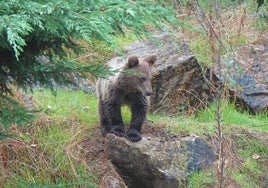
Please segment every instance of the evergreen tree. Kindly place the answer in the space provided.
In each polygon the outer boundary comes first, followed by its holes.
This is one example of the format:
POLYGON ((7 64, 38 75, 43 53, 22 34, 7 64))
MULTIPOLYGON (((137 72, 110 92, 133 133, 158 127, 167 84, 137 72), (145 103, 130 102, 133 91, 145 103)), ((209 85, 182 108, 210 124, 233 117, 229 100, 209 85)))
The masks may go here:
MULTIPOLYGON (((168 28, 167 23, 176 23, 175 12, 171 7, 164 6, 152 0, 139 1, 121 0, 71 0, 67 1, 63 0, 2 0, 0 3, 0 96, 2 96, 1 102, 10 91, 10 85, 26 88, 30 88, 35 81, 41 84, 39 85, 52 87, 51 80, 61 84, 67 84, 72 83, 72 73, 76 72, 80 73, 89 72, 94 75, 100 75, 107 71, 104 67, 97 66, 93 64, 86 65, 67 58, 66 50, 71 50, 77 54, 80 50, 77 40, 84 40, 91 44, 96 40, 105 42, 111 46, 115 45, 114 35, 123 34, 125 29, 131 30, 134 34, 139 35, 145 32, 149 27, 168 28)), ((2 121, 3 108, 0 107, 1 123, 2 121)))

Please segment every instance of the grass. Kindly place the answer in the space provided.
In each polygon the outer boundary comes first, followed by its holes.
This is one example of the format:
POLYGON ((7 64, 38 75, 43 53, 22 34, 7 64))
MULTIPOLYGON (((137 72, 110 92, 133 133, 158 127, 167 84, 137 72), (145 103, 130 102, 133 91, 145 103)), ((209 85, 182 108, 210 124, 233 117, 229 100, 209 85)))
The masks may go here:
POLYGON ((96 40, 92 43, 90 44, 85 41, 78 41, 78 44, 82 46, 83 51, 81 54, 77 55, 75 54, 71 51, 69 51, 68 56, 69 59, 73 59, 77 60, 82 63, 86 63, 86 65, 94 63, 98 64, 102 64, 106 62, 112 58, 115 53, 119 54, 123 54, 123 49, 121 48, 128 44, 137 40, 137 37, 129 31, 125 31, 127 32, 123 35, 116 35, 115 38, 116 43, 114 44, 115 46, 110 47, 108 44, 101 41, 96 40))
MULTIPOLYGON (((260 113, 256 115, 251 115, 249 112, 240 110, 236 108, 234 103, 231 103, 227 101, 222 101, 221 106, 223 114, 223 121, 222 123, 226 125, 235 125, 243 127, 251 130, 268 131, 268 127, 267 123, 268 121, 268 117, 267 113, 260 113)), ((202 123, 216 123, 215 119, 216 104, 214 103, 204 110, 199 112, 197 116, 198 121, 202 123)))
MULTIPOLYGON (((164 124, 166 129, 172 132, 178 133, 182 131, 186 133, 192 133, 198 135, 205 135, 209 132, 211 134, 215 132, 216 122, 215 113, 216 109, 216 105, 217 104, 213 103, 205 109, 200 111, 196 116, 176 116, 170 117, 163 115, 151 115, 150 113, 148 119, 153 122, 157 124, 164 124)), ((236 126, 250 130, 255 131, 268 131, 268 118, 267 113, 263 113, 252 115, 249 112, 236 109, 235 104, 231 103, 227 101, 222 101, 223 123, 227 128, 230 127, 236 126)))
MULTIPOLYGON (((8 168, 16 173, 11 176, 6 176, 4 187, 12 187, 16 186, 25 187, 30 184, 34 187, 49 185, 48 187, 58 186, 62 185, 62 187, 73 184, 73 186, 84 186, 89 183, 93 187, 98 187, 98 178, 95 174, 94 170, 87 166, 81 157, 81 151, 77 152, 77 147, 72 147, 86 136, 90 136, 90 130, 98 125, 97 101, 95 96, 81 91, 58 90, 56 95, 45 89, 46 90, 36 90, 33 94, 37 105, 42 111, 28 130, 18 130, 17 134, 23 144, 26 148, 17 146, 13 148, 17 160, 8 168), (37 146, 31 147, 32 143, 37 146)), ((231 134, 238 135, 237 139, 237 143, 240 147, 238 153, 242 160, 243 168, 234 171, 233 178, 239 182, 245 178, 251 179, 247 176, 261 173, 263 169, 257 161, 252 159, 253 154, 264 156, 267 151, 265 145, 243 135, 239 132, 235 133, 232 128, 236 125, 249 130, 267 131, 267 115, 263 114, 253 116, 246 112, 242 112, 236 109, 234 104, 226 102, 222 103, 224 113, 224 124, 228 128, 226 134, 231 134)), ((209 134, 213 135, 215 131, 215 122, 213 114, 215 110, 215 104, 211 104, 208 108, 199 112, 196 117, 190 117, 182 116, 172 117, 149 114, 148 119, 156 124, 165 128, 168 132, 188 134, 195 134, 201 136, 209 134)), ((210 170, 193 174, 190 179, 190 187, 198 187, 212 183, 216 181, 211 174, 210 170)), ((131 116, 129 109, 125 106, 122 111, 124 121, 127 125, 130 122, 131 116)))
POLYGON ((50 90, 36 90, 34 93, 34 97, 38 104, 39 108, 40 108, 47 114, 52 117, 65 117, 74 116, 81 120, 82 121, 88 124, 93 124, 97 122, 98 120, 98 115, 96 112, 97 106, 97 102, 96 97, 95 97, 91 94, 84 93, 83 91, 76 91, 76 92, 69 90, 58 90, 56 94, 57 95, 53 95, 50 90))
POLYGON ((0 152, 8 150, 13 153, 15 159, 11 158, 10 154, 6 153, 4 155, 9 160, 6 168, 13 174, 1 172, 0 185, 3 187, 81 187, 98 187, 97 182, 98 180, 93 169, 85 163, 85 158, 81 157, 85 151, 79 149, 79 142, 85 137, 90 137, 90 130, 94 127, 98 120, 97 109, 97 102, 95 96, 78 91, 58 90, 57 95, 53 95, 50 90, 36 90, 33 94, 37 105, 42 111, 36 116, 40 116, 26 129, 17 129, 14 133, 15 139, 11 138, 8 141, 1 143, 0 152))
MULTIPOLYGON (((232 166, 226 167, 225 172, 225 176, 235 180, 243 187, 267 187, 268 175, 267 160, 267 154, 268 152, 267 141, 257 137, 264 133, 267 137, 268 129, 268 116, 267 112, 254 115, 236 108, 235 105, 226 101, 221 101, 221 108, 223 120, 222 123, 224 131, 224 136, 227 142, 232 142, 225 146, 226 154, 234 155, 236 163, 232 166), (252 156, 261 156, 257 159, 252 156), (237 154, 231 153, 237 150, 237 154), (253 137, 254 134, 259 135, 253 137)), ((200 3, 207 16, 211 13, 213 20, 211 23, 213 27, 208 29, 206 34, 189 31, 184 32, 185 37, 189 39, 189 45, 191 49, 196 56, 198 61, 203 67, 213 66, 216 61, 216 54, 224 54, 235 51, 245 44, 255 41, 262 34, 268 32, 267 22, 267 18, 261 18, 255 15, 257 5, 255 1, 244 1, 242 6, 233 6, 235 2, 227 1, 221 2, 224 8, 227 5, 228 10, 221 9, 219 21, 210 6, 210 1, 202 1, 200 3), (210 29, 214 29, 224 46, 225 50, 219 49, 215 36, 210 33, 210 29)), ((180 131, 183 129, 193 133, 197 133, 198 135, 215 134, 217 123, 215 119, 216 105, 215 103, 198 113, 196 118, 189 119, 192 128, 187 127, 187 121, 175 116, 176 121, 173 126, 170 122, 167 123, 168 127, 173 127, 172 131, 180 131)), ((212 187, 214 184, 209 177, 217 179, 217 177, 211 177, 206 170, 192 175, 189 180, 189 187, 212 187)), ((202 21, 198 21, 200 18, 189 20, 190 24, 195 25, 201 25, 202 21)), ((261 7, 262 10, 267 9, 267 4, 261 7)))
POLYGON ((202 170, 204 171, 196 172, 195 172, 190 176, 189 181, 190 182, 188 186, 190 188, 202 188, 209 187, 216 182, 215 179, 215 173, 213 171, 209 170, 202 170))
POLYGON ((206 124, 199 123, 197 119, 193 117, 181 116, 176 116, 170 117, 163 115, 153 115, 149 114, 148 119, 154 123, 158 125, 162 125, 168 132, 177 133, 183 132, 184 135, 188 135, 193 134, 200 135, 200 136, 205 134, 208 132, 214 132, 213 125, 208 123, 206 124))
MULTIPOLYGON (((236 181, 238 183, 243 187, 248 187, 265 186, 265 182, 268 178, 268 168, 266 164, 268 151, 267 142, 259 136, 267 137, 268 129, 268 118, 267 113, 264 113, 253 115, 248 112, 237 109, 234 104, 227 101, 222 101, 221 104, 223 119, 222 126, 223 124, 224 138, 226 139, 225 148, 225 153, 230 161, 225 170, 225 176, 236 181)), ((205 109, 199 112, 196 117, 190 117, 182 116, 172 117, 157 115, 149 115, 149 120, 153 121, 156 125, 161 125, 170 132, 171 132, 183 135, 187 135, 194 134, 215 142, 215 137, 217 130, 217 123, 215 119, 215 115, 216 107, 215 103, 213 103, 205 109)), ((205 170, 192 174, 189 179, 189 183, 188 187, 211 187, 217 183, 217 172, 211 170, 205 170)), ((224 179, 225 183, 227 183, 227 178, 224 179)))
MULTIPOLYGON (((268 150, 267 145, 267 141, 265 144, 265 139, 261 138, 261 134, 254 135, 249 133, 248 130, 242 131, 236 130, 232 132, 236 145, 239 158, 240 164, 232 173, 232 178, 236 180, 242 187, 254 187, 257 185, 264 188, 267 184, 268 176, 267 158, 268 150)), ((264 137, 268 136, 265 133, 264 137)))
MULTIPOLYGON (((255 41, 259 37, 261 33, 267 32, 267 20, 258 18, 257 16, 253 16, 255 13, 257 5, 256 2, 250 1, 245 1, 241 6, 237 6, 236 2, 227 1, 221 2, 221 8, 219 9, 220 19, 216 14, 213 8, 215 5, 211 7, 211 1, 202 1, 200 4, 202 9, 207 15, 206 19, 211 23, 211 28, 204 27, 202 32, 196 32, 193 30, 182 31, 186 39, 188 39, 190 48, 200 63, 205 66, 213 66, 217 59, 216 53, 223 55, 227 53, 232 52, 236 50, 245 44, 255 41), (219 48, 219 41, 216 39, 218 38, 223 46, 223 48, 219 48), (209 14, 212 20, 213 21, 209 20, 209 14), (216 33, 217 37, 214 37, 216 33)), ((204 19, 199 13, 198 15, 188 20, 189 24, 201 27, 201 29, 204 24, 204 19)))

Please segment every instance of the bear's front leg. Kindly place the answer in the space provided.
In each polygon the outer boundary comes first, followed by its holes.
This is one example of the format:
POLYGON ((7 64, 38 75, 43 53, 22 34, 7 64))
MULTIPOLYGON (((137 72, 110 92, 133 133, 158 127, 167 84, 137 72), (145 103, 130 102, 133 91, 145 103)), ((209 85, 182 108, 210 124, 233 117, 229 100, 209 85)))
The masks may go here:
POLYGON ((142 139, 141 132, 141 128, 144 121, 145 120, 148 107, 147 100, 144 96, 140 95, 139 95, 135 97, 136 99, 132 104, 131 109, 132 115, 130 127, 128 131, 127 132, 125 137, 131 141, 134 142, 140 141, 142 139))
POLYGON ((125 136, 124 126, 123 123, 121 115, 120 105, 119 105, 116 103, 111 102, 107 101, 104 102, 104 101, 99 100, 99 113, 101 128, 101 132, 103 136, 106 136, 106 134, 111 133, 121 137, 125 136))
POLYGON ((120 137, 124 137, 125 135, 124 127, 122 118, 121 113, 121 104, 117 101, 114 103, 112 103, 108 104, 108 108, 109 116, 111 119, 111 124, 112 124, 111 128, 110 133, 114 134, 120 137))

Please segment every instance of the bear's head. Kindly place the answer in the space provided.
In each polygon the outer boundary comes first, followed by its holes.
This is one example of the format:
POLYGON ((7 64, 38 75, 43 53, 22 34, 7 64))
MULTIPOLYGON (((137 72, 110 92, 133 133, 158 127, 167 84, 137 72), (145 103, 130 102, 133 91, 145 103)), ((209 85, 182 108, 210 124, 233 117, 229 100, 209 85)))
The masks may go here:
POLYGON ((125 71, 121 74, 121 78, 117 81, 119 81, 120 88, 126 92, 127 93, 131 93, 140 92, 145 96, 150 96, 152 93, 152 87, 151 83, 152 75, 151 70, 152 66, 156 61, 156 55, 150 55, 143 59, 139 59, 137 56, 133 56, 129 57, 127 62, 125 65, 124 69, 125 71))

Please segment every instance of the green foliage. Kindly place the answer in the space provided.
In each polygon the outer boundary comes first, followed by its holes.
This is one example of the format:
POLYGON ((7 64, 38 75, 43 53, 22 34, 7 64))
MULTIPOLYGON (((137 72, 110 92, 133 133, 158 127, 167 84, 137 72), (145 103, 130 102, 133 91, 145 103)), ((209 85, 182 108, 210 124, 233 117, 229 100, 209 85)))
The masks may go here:
POLYGON ((4 96, 0 97, 0 139, 6 135, 8 135, 8 127, 11 125, 21 126, 26 125, 32 120, 33 120, 33 116, 34 117, 32 113, 24 108, 24 106, 18 102, 13 99, 12 99, 4 96))
POLYGON ((163 125, 165 125, 165 129, 169 132, 178 133, 183 133, 183 135, 188 135, 193 134, 200 135, 200 136, 205 134, 209 132, 210 133, 214 132, 213 125, 208 123, 207 124, 203 124, 197 121, 197 119, 193 117, 185 116, 175 116, 171 117, 164 115, 155 115, 149 114, 148 117, 149 120, 156 124, 163 125))
POLYGON ((98 122, 97 113, 97 101, 95 97, 80 91, 58 90, 57 95, 53 95, 48 88, 43 90, 34 90, 33 95, 35 97, 38 108, 43 109, 39 113, 39 118, 31 124, 30 130, 28 128, 27 134, 21 131, 19 132, 17 140, 21 140, 22 146, 19 150, 21 152, 16 152, 17 144, 9 149, 14 153, 14 157, 7 167, 12 172, 14 172, 12 176, 8 176, 5 172, 1 172, 0 176, 7 176, 5 185, 2 187, 91 187, 99 187, 97 184, 97 176, 89 164, 87 167, 85 160, 82 156, 86 155, 87 150, 85 148, 81 149, 81 140, 88 138, 91 133, 90 129, 98 122), (31 146, 33 143, 35 146, 31 146))
POLYGON ((63 181, 61 182, 60 180, 57 184, 53 184, 31 183, 27 181, 21 180, 17 180, 19 181, 15 183, 17 184, 13 184, 12 183, 5 185, 5 187, 3 188, 10 188, 14 185, 17 187, 24 188, 58 188, 75 187, 83 187, 98 188, 99 186, 95 184, 86 181, 80 180, 82 181, 77 181, 73 182, 69 181, 70 182, 66 183, 63 181))
MULTIPOLYGON (((212 134, 215 132, 215 128, 216 120, 215 113, 217 108, 216 103, 213 103, 205 109, 198 112, 197 116, 175 116, 171 117, 164 115, 159 115, 161 114, 155 115, 149 114, 148 119, 153 122, 157 124, 163 124, 168 131, 178 133, 182 132, 185 134, 190 134, 192 133, 198 135, 207 135, 207 133, 212 134)), ((267 127, 268 118, 267 113, 261 113, 253 115, 247 111, 243 111, 236 108, 235 104, 226 101, 222 101, 222 105, 221 109, 223 113, 223 124, 226 125, 227 132, 231 130, 228 130, 233 126, 239 126, 250 130, 259 131, 268 131, 268 125, 267 127)))
POLYGON ((246 130, 233 130, 231 134, 234 138, 238 151, 241 162, 240 168, 235 170, 232 176, 241 186, 247 188, 257 186, 261 187, 265 186, 267 182, 263 181, 263 179, 267 179, 268 170, 266 157, 267 157, 268 150, 267 145, 267 141, 265 141, 266 134, 259 133, 255 135, 255 132, 249 132, 246 130), (264 177, 263 178, 258 177, 264 177))
POLYGON ((215 179, 216 181, 215 173, 213 171, 209 170, 202 170, 204 171, 195 172, 190 176, 189 181, 189 185, 186 187, 193 188, 202 188, 213 187, 213 184, 216 183, 215 179))
MULTIPOLYGON (((40 113, 40 118, 29 128, 30 132, 26 134, 22 132, 18 135, 25 142, 29 144, 33 142, 38 146, 38 150, 31 150, 28 157, 24 151, 22 159, 18 157, 19 163, 14 162, 13 170, 18 172, 11 177, 7 177, 8 181, 5 187, 27 187, 28 184, 34 187, 47 187, 82 186, 97 187, 97 178, 94 174, 94 169, 89 171, 83 164, 76 161, 76 156, 80 156, 78 149, 80 146, 70 149, 86 137, 90 137, 92 127, 98 124, 97 103, 96 97, 81 91, 58 90, 56 96, 51 93, 48 88, 43 90, 34 90, 33 95, 38 106, 44 114, 40 113), (49 115, 46 120, 46 115, 49 115), (72 165, 72 170, 69 169, 72 165)), ((264 160, 255 160, 251 158, 254 153, 264 157, 268 151, 266 145, 256 140, 238 129, 233 129, 232 125, 226 126, 225 135, 238 137, 235 140, 239 149, 238 153, 243 160, 242 166, 230 173, 235 180, 245 187, 252 184, 253 180, 265 170, 264 160)), ((172 117, 149 114, 148 119, 154 122, 158 126, 164 127, 167 131, 177 133, 183 135, 195 134, 201 136, 213 135, 215 130, 214 126, 215 122, 212 115, 213 109, 213 105, 200 113, 197 118, 184 116, 172 117), (200 123, 201 119, 204 123, 200 123)), ((264 117, 258 115, 254 116, 240 112, 235 109, 233 104, 226 103, 224 106, 226 116, 232 114, 231 120, 235 122, 229 124, 239 123, 238 119, 242 116, 245 120, 244 126, 241 119, 240 126, 248 129, 252 122, 254 126, 261 125, 265 121, 264 117)), ((189 187, 208 187, 216 182, 215 171, 207 170, 195 173, 189 178, 189 187)), ((123 120, 128 124, 130 121, 131 115, 128 108, 122 108, 123 120)), ((79 161, 86 160, 80 157, 79 161)))
MULTIPOLYGON (((107 74, 111 73, 106 66, 91 63, 100 63, 91 58, 83 62, 79 62, 75 55, 70 59, 70 54, 79 54, 83 51, 81 43, 85 41, 94 49, 98 43, 105 44, 113 49, 117 48, 117 41, 118 35, 123 34, 125 30, 133 32, 134 35, 140 36, 155 27, 165 29, 169 29, 169 23, 178 23, 175 17, 175 10, 170 7, 149 0, 145 1, 101 0, 96 1, 84 0, 72 0, 68 1, 62 0, 53 1, 43 0, 32 1, 18 0, 4 0, 0 2, 0 90, 1 96, 11 92, 10 85, 14 85, 25 89, 32 88, 36 82, 42 86, 53 89, 54 83, 62 85, 75 85, 74 76, 78 75, 84 77, 89 75, 94 78, 99 76, 104 78, 107 74)), ((0 106, 1 111, 6 111, 0 106)))
MULTIPOLYGON (((193 25, 198 25, 202 26, 202 32, 196 32, 192 29, 184 35, 189 39, 189 45, 200 64, 206 67, 212 67, 217 61, 218 57, 228 53, 236 51, 237 49, 246 44, 257 40, 260 33, 259 31, 263 32, 267 31, 267 22, 264 21, 261 16, 257 17, 252 15, 256 15, 257 1, 233 1, 229 0, 221 1, 201 0, 203 1, 193 1, 191 7, 195 13, 195 18, 190 17, 189 22, 193 25)), ((263 4, 262 8, 265 7, 263 4)))
MULTIPOLYGON (((237 125, 245 127, 254 130, 268 131, 268 125, 267 127, 268 118, 267 113, 262 113, 254 115, 251 115, 249 112, 245 111, 238 111, 234 103, 230 103, 227 101, 222 101, 221 107, 223 112, 223 122, 221 123, 228 125, 237 125)), ((214 103, 204 110, 199 112, 197 116, 199 122, 208 123, 216 123, 215 112, 217 108, 216 103, 214 103)))
POLYGON ((138 2, 120 0, 114 1, 108 1, 104 0, 96 1, 83 0, 79 1, 65 1, 61 0, 53 2, 43 0, 35 1, 13 0, 0 1, 0 20, 1 24, 0 29, 0 50, 1 92, 8 91, 8 83, 15 83, 19 86, 28 86, 37 81, 44 85, 49 84, 52 78, 57 82, 62 83, 71 82, 71 78, 67 73, 81 71, 87 71, 97 73, 91 66, 81 68, 79 63, 66 59, 66 49, 71 49, 79 53, 78 45, 74 42, 81 39, 92 43, 97 40, 103 41, 107 43, 111 46, 115 46, 115 36, 118 34, 123 34, 125 29, 131 30, 135 35, 140 35, 148 29, 148 25, 164 28, 168 28, 166 22, 176 22, 173 9, 166 8, 152 1, 136 1, 138 2))
MULTIPOLYGON (((212 103, 209 107, 205 109, 200 111, 195 117, 177 116, 170 117, 163 115, 153 115, 149 114, 149 120, 162 124, 166 125, 167 129, 173 132, 177 132, 186 131, 189 133, 193 133, 198 135, 202 135, 207 132, 212 133, 215 131, 214 126, 216 122, 215 114, 216 108, 216 104, 212 103)), ((223 120, 222 124, 229 125, 237 125, 248 129, 262 131, 268 131, 267 121, 268 123, 268 118, 266 113, 262 113, 253 115, 246 111, 241 111, 236 108, 235 104, 222 101, 223 120)))
POLYGON ((204 35, 195 37, 196 40, 191 41, 189 45, 192 51, 193 51, 201 65, 204 65, 205 67, 209 66, 208 67, 212 66, 215 62, 213 62, 213 59, 211 55, 211 50, 209 47, 208 49, 209 43, 205 38, 204 40, 204 35))
POLYGON ((98 107, 97 100, 93 95, 87 94, 81 91, 61 90, 57 90, 57 95, 53 95, 49 90, 45 89, 40 91, 36 90, 34 91, 33 95, 38 104, 39 108, 41 108, 43 112, 52 117, 65 117, 72 116, 78 118, 84 122, 88 124, 93 124, 97 122, 98 122, 97 105, 98 107))

